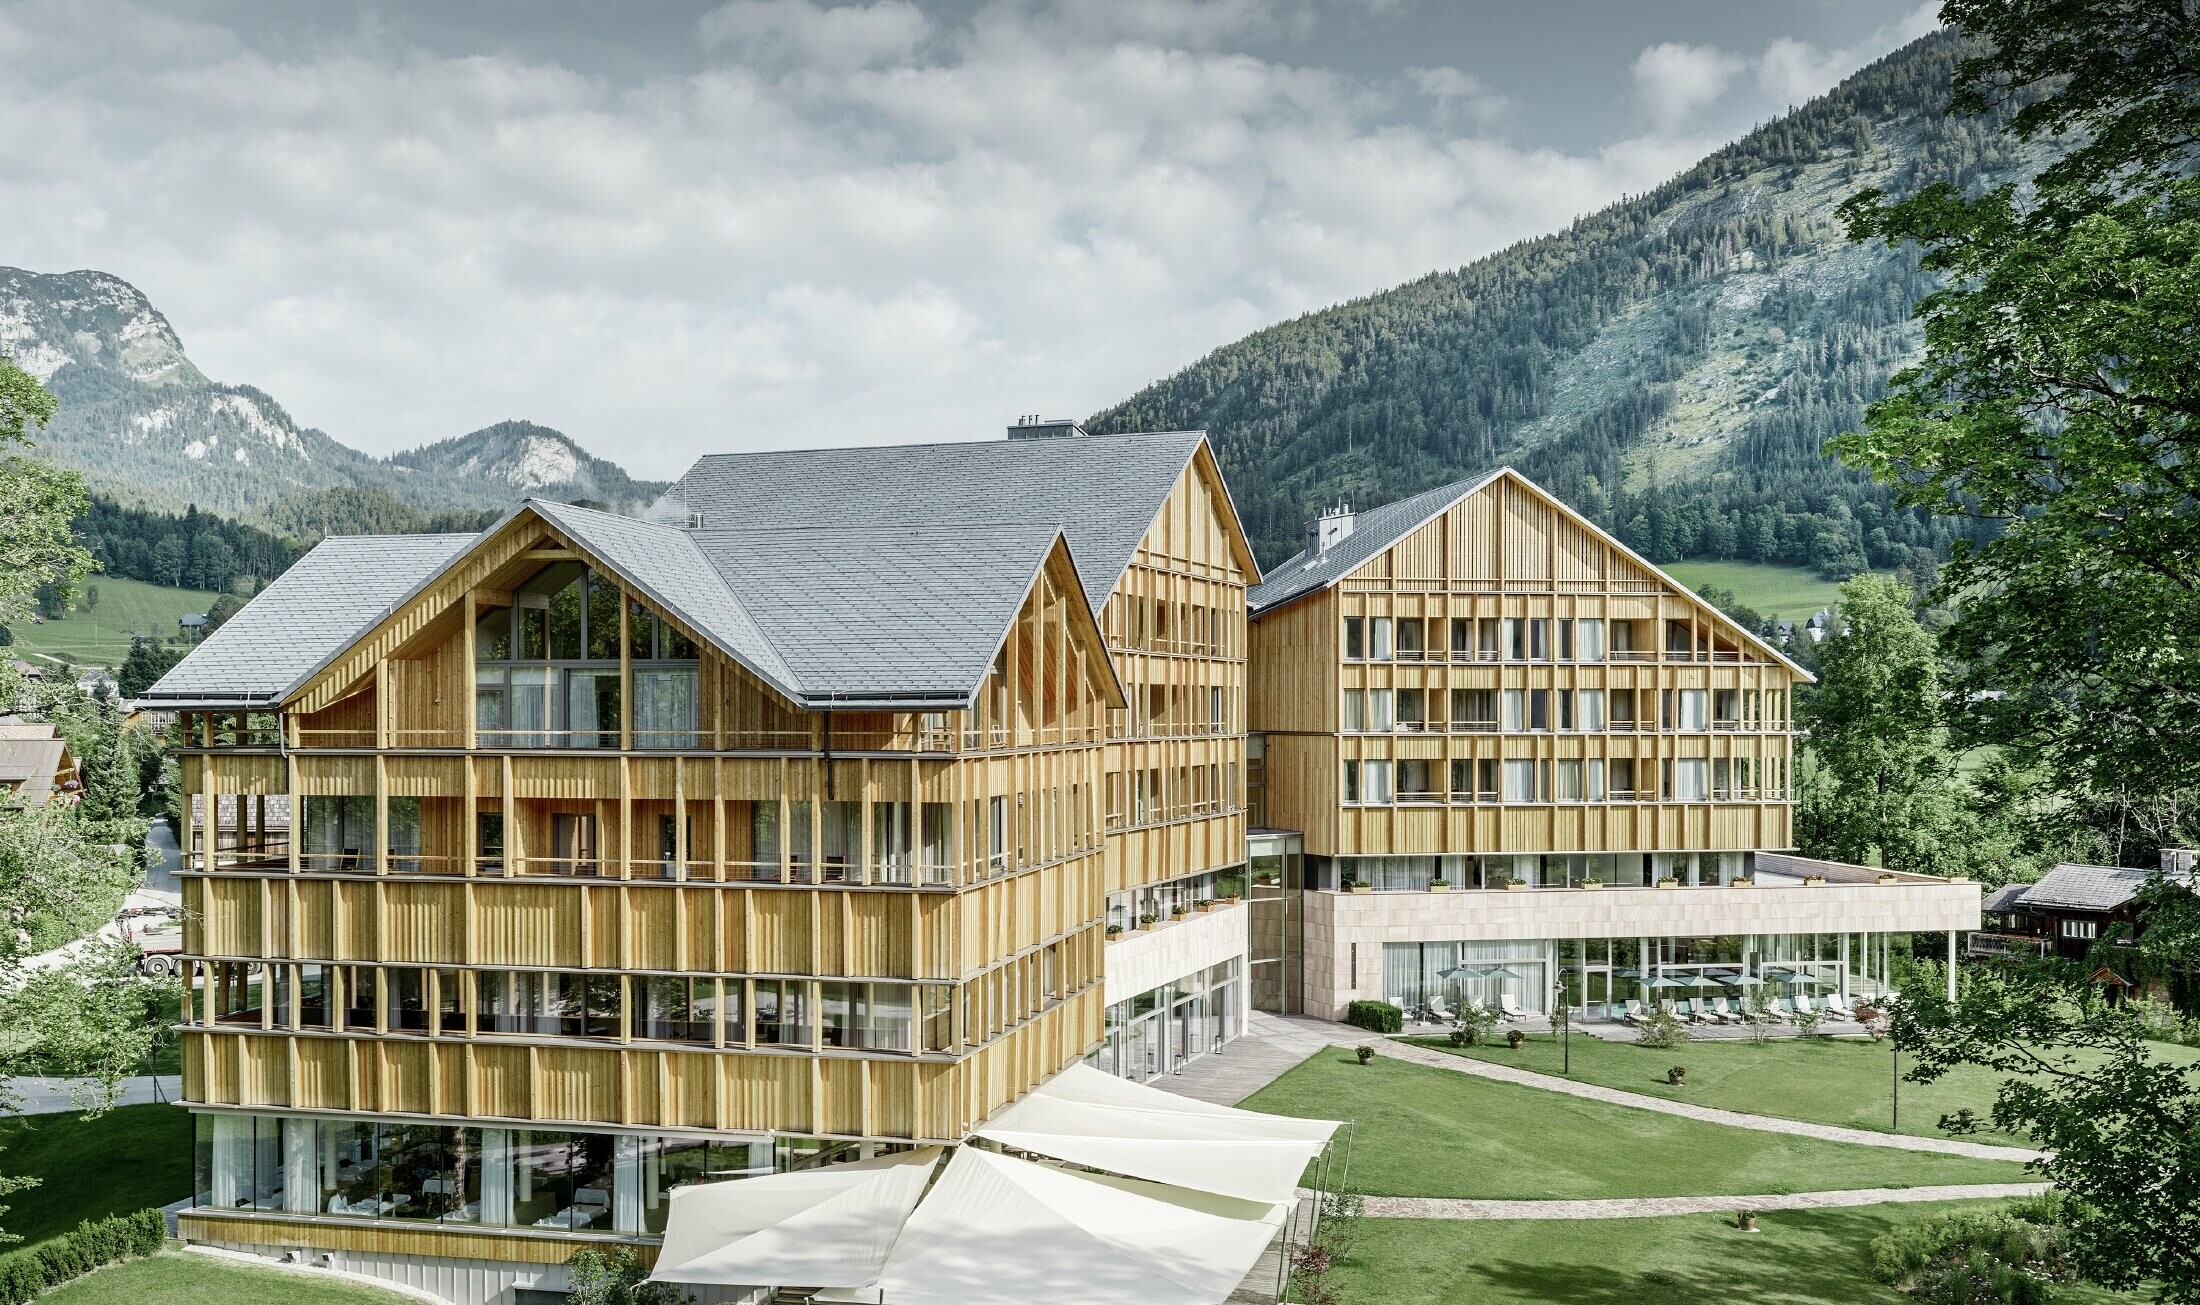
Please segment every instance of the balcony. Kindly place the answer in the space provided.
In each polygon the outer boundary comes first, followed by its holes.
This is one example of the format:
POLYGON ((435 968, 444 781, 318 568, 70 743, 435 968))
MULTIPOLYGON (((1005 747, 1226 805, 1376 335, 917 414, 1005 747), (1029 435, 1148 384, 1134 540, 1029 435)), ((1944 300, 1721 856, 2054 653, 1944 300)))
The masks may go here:
POLYGON ((1967 935, 1966 952, 1969 956, 1981 958, 2003 956, 2037 957, 2047 955, 2052 947, 2052 939, 2033 935, 1972 931, 1967 935))

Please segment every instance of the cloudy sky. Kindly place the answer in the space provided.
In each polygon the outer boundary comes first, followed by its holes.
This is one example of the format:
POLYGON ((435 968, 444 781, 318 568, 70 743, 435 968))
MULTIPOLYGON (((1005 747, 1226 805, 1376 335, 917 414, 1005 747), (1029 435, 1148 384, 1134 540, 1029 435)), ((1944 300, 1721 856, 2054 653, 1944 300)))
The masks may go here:
POLYGON ((262 386, 303 422, 380 453, 521 416, 560 428, 639 473, 670 477, 704 449, 987 437, 1018 412, 1082 416, 1260 326, 1481 255, 1647 186, 1934 25, 1918 0, 1164 0, 865 2, 334 4, 0 0, 0 266, 111 271, 147 291, 208 375, 262 386))

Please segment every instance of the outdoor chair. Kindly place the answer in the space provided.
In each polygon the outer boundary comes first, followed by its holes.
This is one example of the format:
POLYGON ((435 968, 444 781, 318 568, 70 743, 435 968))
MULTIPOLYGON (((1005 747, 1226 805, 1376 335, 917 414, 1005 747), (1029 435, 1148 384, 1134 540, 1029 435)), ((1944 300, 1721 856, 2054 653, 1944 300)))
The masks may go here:
POLYGON ((1729 1005, 1729 999, 1723 996, 1709 999, 1711 1008, 1710 1014, 1715 1023, 1726 1024, 1734 1022, 1736 1017, 1729 1005))
POLYGON ((1768 1003, 1768 1010, 1775 1019, 1783 1023, 1792 1022, 1796 1013, 1795 1000, 1788 997, 1778 997, 1768 1003))
POLYGON ((1646 1023, 1649 1017, 1641 1002, 1636 999, 1626 999, 1623 1017, 1627 1023, 1638 1024, 1646 1023))
POLYGON ((1690 999, 1678 999, 1671 1003, 1673 1013, 1682 1020, 1694 1023, 1702 1021, 1702 1017, 1695 1008, 1695 1003, 1690 999))
POLYGON ((1501 1019, 1508 1022, 1518 1022, 1528 1018, 1529 1013, 1519 1006, 1515 999, 1509 995, 1499 995, 1499 1011, 1501 1019))
POLYGON ((1454 1022, 1457 1017, 1456 1013, 1450 1008, 1442 995, 1438 994, 1430 997, 1427 1006, 1429 1013, 1438 1022, 1454 1022))

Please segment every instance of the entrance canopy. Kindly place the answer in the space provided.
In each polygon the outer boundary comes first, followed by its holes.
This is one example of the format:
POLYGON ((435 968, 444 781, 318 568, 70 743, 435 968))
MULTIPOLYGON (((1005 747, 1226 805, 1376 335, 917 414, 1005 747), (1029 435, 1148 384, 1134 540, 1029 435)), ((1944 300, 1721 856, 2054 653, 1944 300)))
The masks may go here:
POLYGON ((1124 1302, 1139 1305, 1220 1305, 1246 1276, 1283 1221, 1291 1206, 1243 1201, 1136 1180, 1085 1175, 964 1146, 954 1152, 940 1180, 904 1228, 875 1284, 820 1292, 817 1300, 875 1305, 1028 1305, 1047 1301, 1124 1302))
POLYGON ((1124 1175, 1263 1204, 1291 1201, 1306 1165, 1319 1154, 1337 1127, 1335 1122, 1274 1116, 1196 1101, 1127 1081, 1081 1064, 1070 1067, 980 1127, 974 1134, 1005 1146, 1124 1175))
POLYGON ((689 1284, 760 1286, 859 1286, 877 1281, 897 1236, 924 1192, 942 1149, 929 1147, 876 1159, 746 1179, 681 1187, 671 1193, 664 1244, 651 1280, 689 1284))

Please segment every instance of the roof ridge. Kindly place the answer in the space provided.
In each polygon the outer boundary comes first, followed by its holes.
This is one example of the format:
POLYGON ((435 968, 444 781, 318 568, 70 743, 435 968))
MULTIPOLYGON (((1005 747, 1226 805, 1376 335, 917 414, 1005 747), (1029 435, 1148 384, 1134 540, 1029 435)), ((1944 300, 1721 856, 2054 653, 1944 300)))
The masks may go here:
MULTIPOLYGON (((819 445, 802 447, 701 453, 697 457, 697 461, 821 453, 970 447, 971 448, 1028 446, 1046 443, 1046 439, 1009 440, 998 436, 987 436, 965 440, 952 439, 870 444, 819 445)), ((1077 436, 1049 437, 1054 439, 1087 441, 1105 439, 1154 438, 1166 436, 1195 436, 1206 439, 1208 433, 1205 429, 1188 428, 1155 431, 1091 432, 1077 436)))

